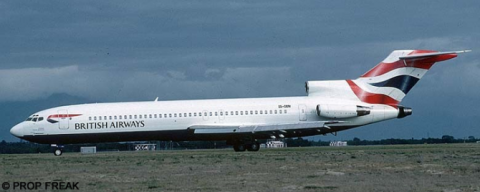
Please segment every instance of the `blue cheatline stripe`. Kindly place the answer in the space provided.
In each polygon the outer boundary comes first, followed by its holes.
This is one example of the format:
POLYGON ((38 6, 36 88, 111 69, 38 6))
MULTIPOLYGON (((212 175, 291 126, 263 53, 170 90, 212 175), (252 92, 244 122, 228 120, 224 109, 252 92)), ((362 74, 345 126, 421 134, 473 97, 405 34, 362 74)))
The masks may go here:
POLYGON ((403 93, 407 94, 419 80, 418 78, 407 75, 400 75, 402 76, 397 76, 392 78, 385 81, 380 82, 376 83, 370 83, 370 85, 371 85, 379 87, 389 87, 396 88, 402 91, 403 93))

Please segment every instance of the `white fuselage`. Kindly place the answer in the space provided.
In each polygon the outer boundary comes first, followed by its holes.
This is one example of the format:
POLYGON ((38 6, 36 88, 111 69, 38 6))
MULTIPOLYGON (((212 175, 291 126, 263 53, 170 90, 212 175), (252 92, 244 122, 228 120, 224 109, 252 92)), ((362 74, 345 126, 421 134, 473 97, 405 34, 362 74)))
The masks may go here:
POLYGON ((247 99, 186 100, 112 103, 74 105, 52 108, 33 114, 38 118, 43 117, 43 121, 25 121, 16 126, 18 131, 14 134, 31 141, 42 143, 60 143, 64 144, 75 143, 144 140, 209 140, 216 139, 225 140, 229 138, 215 137, 190 137, 187 131, 190 126, 195 125, 252 125, 293 123, 313 121, 321 121, 336 120, 318 116, 316 109, 317 105, 324 104, 359 105, 371 107, 371 114, 363 116, 341 119, 341 123, 331 125, 332 130, 313 133, 307 132, 292 136, 301 136, 340 131, 346 129, 389 119, 396 118, 399 110, 388 105, 372 104, 349 100, 307 96, 302 97, 255 98, 247 99), (56 114, 65 114, 61 116, 54 117, 56 114))

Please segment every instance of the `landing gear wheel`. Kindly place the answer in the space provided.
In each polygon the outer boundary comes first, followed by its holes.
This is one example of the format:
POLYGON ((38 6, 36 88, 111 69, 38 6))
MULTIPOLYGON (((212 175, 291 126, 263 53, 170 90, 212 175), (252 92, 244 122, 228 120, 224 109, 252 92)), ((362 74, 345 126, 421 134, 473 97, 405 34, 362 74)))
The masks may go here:
POLYGON ((61 156, 63 153, 64 152, 60 149, 55 149, 54 151, 54 155, 57 156, 61 156))
POLYGON ((234 150, 234 151, 238 152, 242 152, 246 150, 246 149, 245 145, 240 144, 236 144, 233 146, 234 150))
POLYGON ((259 151, 260 147, 260 144, 257 142, 255 142, 251 144, 247 147, 248 152, 249 151, 259 151))

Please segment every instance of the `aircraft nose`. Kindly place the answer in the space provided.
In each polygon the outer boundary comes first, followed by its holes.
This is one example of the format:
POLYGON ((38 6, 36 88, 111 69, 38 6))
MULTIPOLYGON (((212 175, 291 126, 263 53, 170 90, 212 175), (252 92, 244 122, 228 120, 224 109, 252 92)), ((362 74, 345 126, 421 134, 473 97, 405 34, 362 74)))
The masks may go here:
POLYGON ((19 137, 23 137, 24 136, 23 131, 23 127, 22 123, 15 125, 12 129, 11 127, 10 133, 15 136, 21 138, 19 137))

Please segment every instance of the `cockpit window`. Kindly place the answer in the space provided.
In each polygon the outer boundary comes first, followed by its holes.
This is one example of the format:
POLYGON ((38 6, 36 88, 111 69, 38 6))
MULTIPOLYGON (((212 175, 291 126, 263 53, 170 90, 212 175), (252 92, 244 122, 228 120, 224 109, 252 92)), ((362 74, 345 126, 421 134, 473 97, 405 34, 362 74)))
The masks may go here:
POLYGON ((41 121, 45 118, 41 117, 39 117, 39 115, 32 115, 25 120, 26 121, 31 121, 36 122, 41 121))

